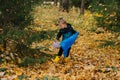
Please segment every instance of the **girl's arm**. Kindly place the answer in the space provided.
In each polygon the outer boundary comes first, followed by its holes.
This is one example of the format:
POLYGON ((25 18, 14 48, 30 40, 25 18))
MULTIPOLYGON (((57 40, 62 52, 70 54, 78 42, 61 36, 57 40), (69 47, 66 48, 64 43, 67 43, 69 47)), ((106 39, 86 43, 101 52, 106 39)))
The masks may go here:
POLYGON ((60 30, 59 31, 56 37, 56 40, 60 40, 58 39, 60 38, 62 34, 60 30))

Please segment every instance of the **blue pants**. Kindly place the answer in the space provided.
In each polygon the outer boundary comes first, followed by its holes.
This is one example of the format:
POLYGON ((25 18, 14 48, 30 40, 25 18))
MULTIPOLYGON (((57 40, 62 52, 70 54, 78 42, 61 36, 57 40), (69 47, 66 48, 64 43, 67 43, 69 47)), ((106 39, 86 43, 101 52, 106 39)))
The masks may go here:
MULTIPOLYGON (((64 52, 61 46, 58 53, 58 56, 62 56, 63 52, 64 52)), ((71 49, 71 46, 68 50, 68 52, 66 56, 67 57, 68 57, 71 49)))
POLYGON ((72 36, 67 39, 63 40, 60 44, 60 45, 64 52, 64 57, 66 57, 69 50, 69 49, 75 41, 77 38, 79 34, 79 32, 76 32, 76 33, 72 35, 72 36))

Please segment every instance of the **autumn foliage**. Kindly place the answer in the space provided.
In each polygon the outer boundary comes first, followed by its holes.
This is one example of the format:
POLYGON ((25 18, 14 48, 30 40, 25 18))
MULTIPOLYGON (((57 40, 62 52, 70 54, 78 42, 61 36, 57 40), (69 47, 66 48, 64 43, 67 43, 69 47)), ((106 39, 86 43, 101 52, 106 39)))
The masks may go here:
MULTIPOLYGON (((120 35, 118 31, 115 32, 115 31, 108 29, 108 27, 103 24, 104 26, 100 27, 98 24, 100 23, 99 20, 96 20, 96 17, 103 19, 106 15, 105 16, 101 13, 97 12, 93 12, 90 10, 85 10, 85 14, 84 15, 80 15, 77 9, 77 8, 70 9, 70 12, 68 13, 63 12, 59 12, 59 8, 55 6, 47 5, 48 6, 45 5, 41 6, 37 6, 33 8, 33 9, 30 13, 32 16, 33 20, 31 24, 27 25, 22 29, 20 29, 11 25, 8 28, 4 34, 4 28, 0 28, 0 42, 1 40, 0 47, 0 79, 5 80, 119 80, 120 78, 120 35), (50 60, 55 57, 58 51, 57 49, 54 49, 53 44, 56 34, 59 28, 55 25, 59 17, 63 16, 62 17, 69 23, 71 23, 74 29, 81 33, 79 35, 70 52, 69 62, 65 63, 64 63, 62 59, 59 63, 54 63, 50 60), (3 40, 6 40, 6 49, 4 49, 3 40)), ((113 11, 114 12, 111 12, 109 17, 106 18, 110 18, 110 22, 111 20, 112 22, 111 17, 117 17, 117 12, 113 11)))

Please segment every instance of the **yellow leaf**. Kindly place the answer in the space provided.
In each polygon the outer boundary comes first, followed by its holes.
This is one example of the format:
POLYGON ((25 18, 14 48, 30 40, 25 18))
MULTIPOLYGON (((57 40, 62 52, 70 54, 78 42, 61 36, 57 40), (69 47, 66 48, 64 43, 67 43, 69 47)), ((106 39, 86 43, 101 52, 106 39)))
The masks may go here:
POLYGON ((15 78, 12 80, 19 80, 19 78, 15 78))
POLYGON ((18 56, 17 59, 17 63, 21 63, 22 61, 18 56))
POLYGON ((18 75, 22 75, 22 70, 18 68, 14 68, 14 73, 15 71, 16 75, 20 76, 18 75))

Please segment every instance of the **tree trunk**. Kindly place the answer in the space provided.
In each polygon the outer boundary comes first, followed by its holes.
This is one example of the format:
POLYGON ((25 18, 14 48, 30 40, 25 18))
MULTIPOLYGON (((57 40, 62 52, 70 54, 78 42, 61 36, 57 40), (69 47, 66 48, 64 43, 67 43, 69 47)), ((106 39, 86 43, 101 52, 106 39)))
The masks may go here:
POLYGON ((69 0, 62 0, 63 2, 62 1, 63 7, 63 11, 69 12, 69 0))
POLYGON ((59 0, 59 11, 63 10, 62 9, 62 4, 63 6, 62 1, 63 0, 59 0))
POLYGON ((84 15, 84 6, 85 0, 82 0, 81 3, 81 7, 80 14, 84 15))
POLYGON ((58 0, 54 0, 55 7, 56 5, 57 7, 58 0))

